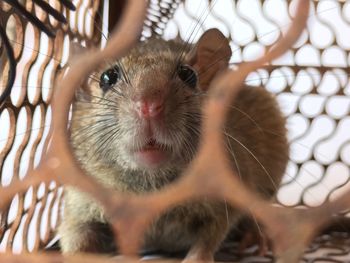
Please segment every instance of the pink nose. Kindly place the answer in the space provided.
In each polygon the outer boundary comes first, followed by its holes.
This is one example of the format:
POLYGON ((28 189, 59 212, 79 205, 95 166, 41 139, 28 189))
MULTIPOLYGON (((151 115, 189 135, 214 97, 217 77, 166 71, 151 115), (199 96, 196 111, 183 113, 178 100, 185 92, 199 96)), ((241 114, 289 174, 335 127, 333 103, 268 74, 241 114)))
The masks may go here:
POLYGON ((153 118, 158 116, 162 113, 163 109, 163 100, 159 99, 158 100, 154 100, 150 101, 145 100, 137 101, 136 104, 136 110, 140 118, 153 118))

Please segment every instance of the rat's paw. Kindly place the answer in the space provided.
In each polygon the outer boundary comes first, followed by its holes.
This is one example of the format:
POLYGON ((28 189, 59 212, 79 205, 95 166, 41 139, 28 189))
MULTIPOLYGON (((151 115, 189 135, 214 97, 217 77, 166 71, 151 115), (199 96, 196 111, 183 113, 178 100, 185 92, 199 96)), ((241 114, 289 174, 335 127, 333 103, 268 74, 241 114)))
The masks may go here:
POLYGON ((214 251, 213 249, 209 249, 206 247, 200 247, 196 246, 192 248, 191 248, 182 263, 214 263, 214 251))
POLYGON ((268 238, 266 234, 262 231, 261 231, 259 227, 254 227, 251 229, 246 231, 241 241, 240 242, 239 249, 239 253, 243 254, 246 249, 254 245, 258 245, 257 257, 258 256, 264 256, 268 253, 270 246, 268 238))
POLYGON ((59 229, 60 239, 60 246, 63 253, 75 253, 80 252, 97 253, 116 254, 116 246, 114 240, 113 235, 110 228, 107 224, 100 222, 78 222, 66 220, 62 222, 62 223, 59 229))
POLYGON ((214 263, 214 259, 210 259, 192 258, 191 259, 186 257, 182 262, 183 263, 214 263))

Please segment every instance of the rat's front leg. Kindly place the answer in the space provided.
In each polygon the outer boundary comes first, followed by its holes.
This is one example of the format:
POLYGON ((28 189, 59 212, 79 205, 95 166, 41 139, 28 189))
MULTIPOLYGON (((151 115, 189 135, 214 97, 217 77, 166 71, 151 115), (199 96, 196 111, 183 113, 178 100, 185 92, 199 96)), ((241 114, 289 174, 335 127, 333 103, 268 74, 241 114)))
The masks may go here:
POLYGON ((217 250, 222 242, 225 238, 229 231, 232 225, 232 221, 230 222, 225 218, 215 218, 215 221, 208 225, 198 234, 198 238, 196 242, 192 246, 183 261, 183 263, 199 262, 204 263, 209 263, 214 262, 214 255, 217 250))
POLYGON ((59 229, 60 239, 60 246, 63 253, 73 253, 84 252, 93 253, 116 254, 116 248, 115 243, 113 238, 113 234, 109 225, 101 222, 81 222, 67 221, 62 223, 59 229))
POLYGON ((82 252, 95 253, 116 254, 116 248, 111 228, 104 217, 102 208, 87 195, 72 188, 67 187, 65 190, 65 199, 64 214, 62 220, 58 229, 58 233, 60 237, 60 246, 63 253, 75 253, 82 252))
POLYGON ((213 248, 208 248, 203 244, 195 244, 190 250, 183 261, 181 262, 184 263, 193 263, 197 262, 210 263, 214 262, 214 254, 216 250, 216 248, 212 247, 213 248))

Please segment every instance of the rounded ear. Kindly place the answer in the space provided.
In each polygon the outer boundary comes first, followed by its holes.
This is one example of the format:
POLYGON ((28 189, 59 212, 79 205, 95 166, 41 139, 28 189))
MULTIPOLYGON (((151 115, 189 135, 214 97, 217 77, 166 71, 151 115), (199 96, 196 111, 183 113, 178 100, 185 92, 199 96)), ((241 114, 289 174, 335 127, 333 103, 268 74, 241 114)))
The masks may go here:
POLYGON ((210 83, 217 73, 227 68, 228 67, 228 63, 232 54, 228 39, 217 29, 213 28, 206 31, 200 38, 195 46, 194 50, 189 54, 189 61, 190 65, 194 67, 197 71, 199 76, 199 81, 201 89, 206 90, 208 89, 210 83))

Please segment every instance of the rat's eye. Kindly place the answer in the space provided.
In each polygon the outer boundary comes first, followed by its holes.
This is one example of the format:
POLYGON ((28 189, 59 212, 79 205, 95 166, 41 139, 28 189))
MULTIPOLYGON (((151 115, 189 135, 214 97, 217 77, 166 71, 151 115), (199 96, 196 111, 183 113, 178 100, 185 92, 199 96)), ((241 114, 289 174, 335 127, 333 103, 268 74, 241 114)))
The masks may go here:
POLYGON ((121 78, 121 73, 119 67, 115 66, 109 69, 108 69, 101 74, 100 80, 99 84, 101 89, 105 92, 118 82, 117 81, 121 78))
POLYGON ((180 79, 184 82, 190 87, 194 89, 195 87, 196 89, 197 82, 198 80, 196 71, 191 67, 187 65, 180 65, 177 70, 178 75, 180 79))

